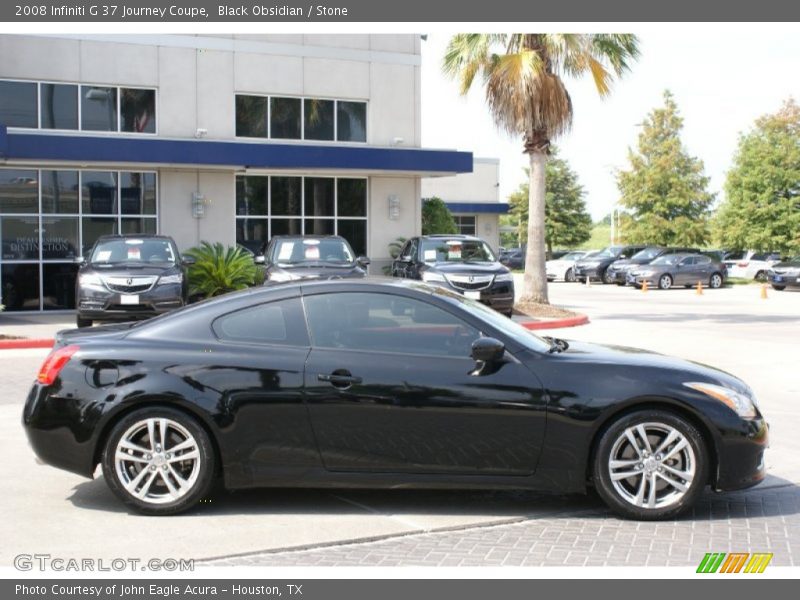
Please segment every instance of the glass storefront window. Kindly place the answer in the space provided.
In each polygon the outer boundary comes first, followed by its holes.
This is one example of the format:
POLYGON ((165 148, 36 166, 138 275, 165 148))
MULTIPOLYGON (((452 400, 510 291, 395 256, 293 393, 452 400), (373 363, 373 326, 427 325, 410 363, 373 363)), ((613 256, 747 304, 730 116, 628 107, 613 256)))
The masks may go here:
POLYGON ((366 102, 337 101, 337 140, 351 142, 366 142, 366 102))
POLYGON ((0 213, 38 213, 39 209, 38 194, 38 172, 34 170, 6 169, 0 169, 0 213))
MULTIPOLYGON (((302 177, 290 177, 276 176, 271 178, 271 215, 276 216, 298 216, 302 214, 302 177)), ((268 178, 264 177, 262 179, 266 180, 268 178)))
POLYGON ((124 234, 140 233, 149 234, 156 234, 157 230, 157 226, 156 219, 152 218, 135 218, 125 217, 121 219, 121 233, 124 234))
POLYGON ((334 184, 335 180, 332 178, 308 177, 305 180, 305 215, 322 216, 334 216, 334 184))
POLYGON ((139 133, 156 133, 156 101, 154 89, 120 88, 120 115, 121 131, 139 133))
POLYGON ((109 215, 118 213, 118 196, 117 173, 108 171, 82 171, 81 176, 82 209, 84 214, 105 214, 109 215))
POLYGON ((96 131, 118 131, 117 106, 117 88, 112 87, 87 86, 83 85, 80 87, 81 99, 81 129, 96 131))
POLYGON ((298 98, 288 98, 272 97, 270 100, 270 134, 272 138, 283 139, 301 139, 301 100, 298 98))
POLYGON ((265 177, 251 176, 245 176, 236 178, 236 215, 267 215, 268 191, 268 179, 265 177))
POLYGON ((334 101, 330 100, 308 99, 304 99, 304 139, 311 140, 334 140, 334 101))
MULTIPOLYGON (((274 237, 278 235, 302 235, 302 219, 273 219, 271 221, 271 236, 274 237)), ((264 238, 264 242, 268 240, 268 238, 264 238)))
POLYGON ((0 279, 2 283, 2 302, 6 311, 39 310, 40 264, 2 264, 0 271, 0 279))
POLYGON ((120 175, 120 211, 122 215, 131 214, 156 214, 155 197, 155 176, 153 173, 141 172, 122 172, 120 175))
POLYGON ((236 241, 255 253, 259 252, 262 244, 269 236, 268 232, 269 220, 265 218, 238 218, 236 221, 236 241))
POLYGON ((363 256, 367 255, 367 221, 364 219, 339 219, 337 222, 338 234, 346 239, 350 244, 357 256, 363 256))
POLYGON ((37 216, 2 216, 0 220, 0 240, 2 240, 2 260, 39 260, 39 220, 37 216))
POLYGON ((335 235, 335 223, 334 219, 305 219, 305 227, 304 231, 305 235, 335 235))
POLYGON ((77 171, 43 170, 41 174, 42 213, 77 214, 79 207, 79 177, 77 171))
POLYGON ((75 308, 75 280, 79 265, 60 263, 46 263, 42 265, 43 281, 42 309, 47 310, 66 310, 75 308))
POLYGON ((37 106, 37 84, 32 82, 0 81, 0 122, 10 127, 38 128, 37 106))
POLYGON ((237 95, 235 100, 236 122, 236 136, 243 137, 255 137, 266 138, 268 135, 268 98, 259 96, 237 95))
POLYGON ((66 260, 73 259, 80 255, 79 245, 79 217, 43 217, 41 226, 42 260, 66 260))
POLYGON ((41 88, 41 103, 40 107, 41 119, 41 128, 46 129, 78 130, 78 86, 66 84, 50 84, 42 83, 41 88))
POLYGON ((118 232, 118 226, 116 218, 100 217, 82 217, 82 255, 87 256, 92 247, 98 238, 104 235, 111 235, 118 232))
POLYGON ((367 217, 367 207, 366 180, 362 178, 339 178, 337 181, 337 216, 363 217, 367 217))

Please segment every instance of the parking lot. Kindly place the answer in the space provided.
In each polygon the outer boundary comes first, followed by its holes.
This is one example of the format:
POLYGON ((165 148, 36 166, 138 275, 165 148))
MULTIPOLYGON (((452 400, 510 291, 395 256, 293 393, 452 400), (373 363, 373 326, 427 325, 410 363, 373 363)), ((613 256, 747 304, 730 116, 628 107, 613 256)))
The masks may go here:
POLYGON ((47 351, 43 350, 3 351, 0 356, 0 439, 6 487, 0 506, 5 517, 0 524, 0 537, 8 541, 0 551, 0 565, 8 565, 17 553, 45 552, 62 557, 178 557, 204 559, 208 564, 285 565, 697 565, 706 552, 774 552, 773 565, 800 565, 800 438, 800 411, 797 407, 800 321, 800 292, 770 290, 768 299, 760 298, 760 286, 738 286, 702 293, 684 289, 640 291, 612 286, 555 283, 550 286, 552 303, 590 315, 589 326, 543 332, 561 337, 642 347, 714 365, 743 378, 752 386, 771 425, 771 449, 766 457, 770 477, 760 486, 748 491, 704 496, 693 512, 672 523, 630 523, 611 516, 597 497, 543 495, 519 492, 266 490, 215 494, 210 502, 183 516, 167 518, 142 517, 127 512, 100 479, 92 481, 37 464, 20 428, 20 411, 29 385, 47 351))

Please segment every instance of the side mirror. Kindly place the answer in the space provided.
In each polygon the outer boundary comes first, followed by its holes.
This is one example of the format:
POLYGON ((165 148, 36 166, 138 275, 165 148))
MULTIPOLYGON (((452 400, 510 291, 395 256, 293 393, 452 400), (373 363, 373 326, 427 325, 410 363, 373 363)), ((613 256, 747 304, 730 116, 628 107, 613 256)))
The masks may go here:
POLYGON ((411 262, 411 256, 409 255, 401 255, 403 256, 399 256, 397 260, 400 262, 404 263, 408 263, 411 262))
POLYGON ((360 267, 365 268, 370 264, 371 264, 371 262, 369 258, 365 256, 361 256, 357 258, 356 257, 356 262, 360 267))
POLYGON ((266 263, 265 255, 261 254, 263 255, 256 255, 253 260, 254 260, 255 265, 256 264, 262 265, 266 263))
POLYGON ((196 259, 192 256, 188 256, 188 255, 182 257, 182 261, 181 261, 184 266, 190 266, 196 264, 196 259))
POLYGON ((505 345, 500 341, 494 338, 488 337, 482 337, 474 341, 471 347, 471 357, 476 361, 487 363, 493 363, 502 360, 505 352, 505 345))

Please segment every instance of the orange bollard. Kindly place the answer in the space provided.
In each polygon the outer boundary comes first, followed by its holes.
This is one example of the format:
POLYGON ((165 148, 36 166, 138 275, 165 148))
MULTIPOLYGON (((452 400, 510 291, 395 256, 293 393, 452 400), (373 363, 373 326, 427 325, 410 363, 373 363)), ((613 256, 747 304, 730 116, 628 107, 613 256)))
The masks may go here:
POLYGON ((762 283, 761 287, 761 291, 760 295, 761 299, 768 299, 767 289, 767 285, 762 283))
POLYGON ((700 281, 698 281, 696 288, 696 295, 703 295, 703 291, 702 282, 700 281))
POLYGON ((648 290, 648 284, 646 280, 645 279, 642 283, 641 291, 643 292, 647 292, 648 290))

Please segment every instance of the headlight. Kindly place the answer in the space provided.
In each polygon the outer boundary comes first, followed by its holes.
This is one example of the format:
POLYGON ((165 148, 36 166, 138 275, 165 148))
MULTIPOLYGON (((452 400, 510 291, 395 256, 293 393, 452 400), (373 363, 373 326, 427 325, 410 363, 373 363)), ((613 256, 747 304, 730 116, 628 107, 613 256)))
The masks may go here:
POLYGON ((642 270, 644 271, 639 271, 635 273, 636 275, 648 277, 648 276, 652 276, 655 272, 651 270, 642 270))
POLYGON ((103 283, 101 278, 98 274, 94 273, 88 273, 86 274, 81 274, 79 277, 79 282, 80 286, 95 287, 102 287, 103 283))
POLYGON ((756 415, 756 403, 755 399, 725 387, 708 383, 700 382, 687 382, 683 384, 688 387, 699 391, 725 404, 743 418, 754 418, 756 415))
POLYGON ((159 277, 158 285, 177 284, 181 284, 183 281, 183 274, 180 273, 176 274, 159 277))
POLYGON ((504 273, 495 276, 495 282, 508 282, 513 281, 513 275, 510 273, 504 273))
POLYGON ((288 271, 278 271, 274 271, 269 273, 268 280, 276 282, 284 282, 293 280, 294 278, 288 271))
POLYGON ((428 271, 422 272, 422 280, 426 282, 438 282, 443 283, 447 281, 444 276, 438 273, 428 271))

